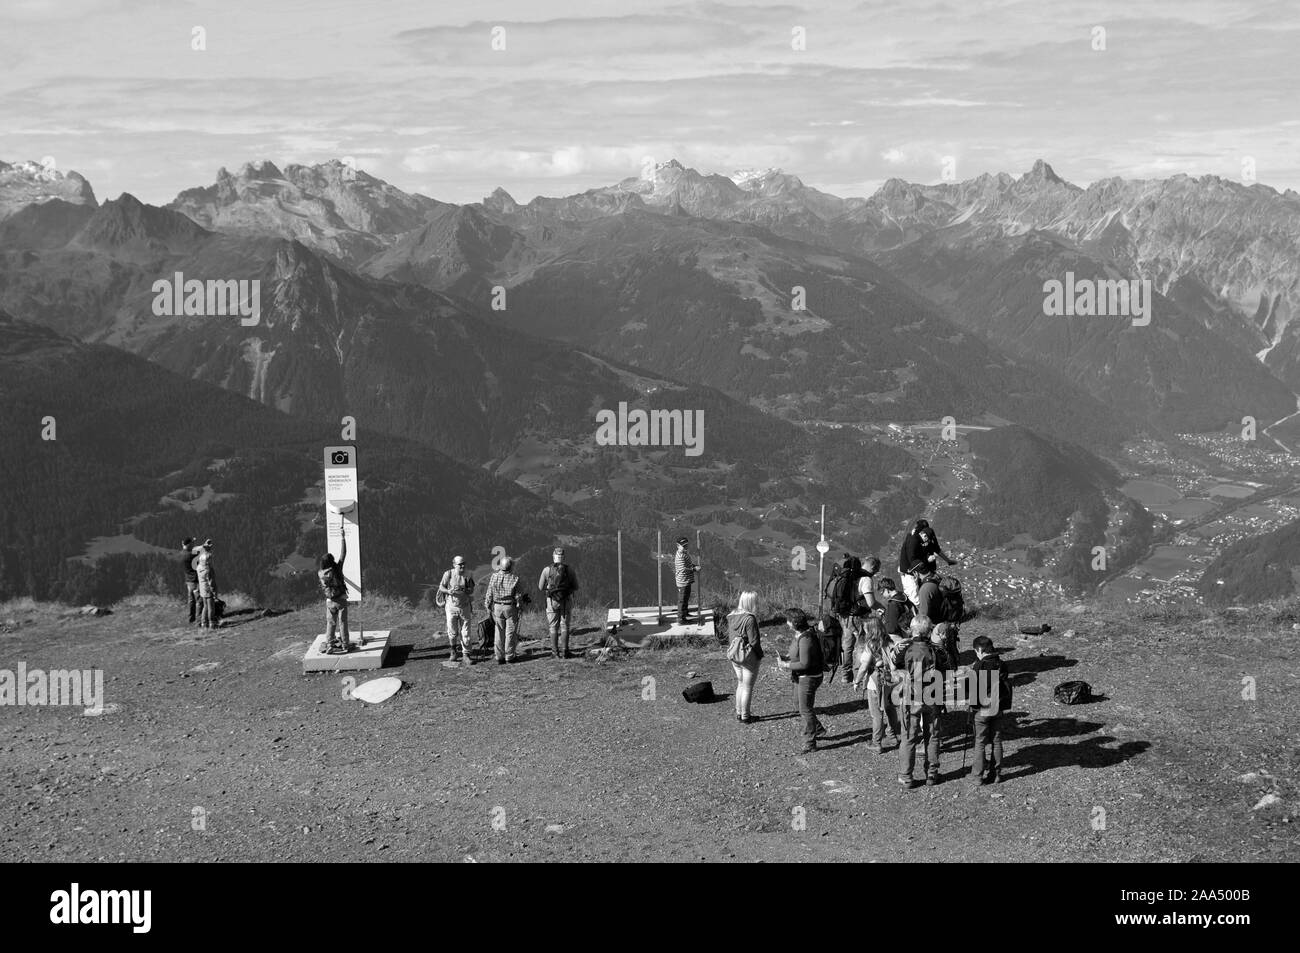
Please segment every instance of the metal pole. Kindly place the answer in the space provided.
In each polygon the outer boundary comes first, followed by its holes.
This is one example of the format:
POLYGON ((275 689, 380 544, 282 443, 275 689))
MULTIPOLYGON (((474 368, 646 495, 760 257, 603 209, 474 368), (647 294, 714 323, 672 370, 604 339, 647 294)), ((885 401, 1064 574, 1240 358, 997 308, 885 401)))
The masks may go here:
MULTIPOLYGON (((823 594, 824 556, 823 547, 819 545, 819 565, 818 592, 819 614, 821 613, 822 607, 823 594)), ((821 505, 821 515, 820 542, 825 543, 825 505, 821 505)))
POLYGON ((619 623, 623 623, 624 617, 623 584, 622 569, 622 534, 620 529, 617 534, 618 583, 619 605, 619 623))
POLYGON ((656 554, 657 570, 657 613, 656 618, 657 624, 663 624, 664 618, 662 599, 662 529, 657 530, 657 550, 656 554))
POLYGON ((697 528, 697 556, 696 585, 699 617, 702 623, 704 615, 703 610, 702 568, 701 533, 697 528))

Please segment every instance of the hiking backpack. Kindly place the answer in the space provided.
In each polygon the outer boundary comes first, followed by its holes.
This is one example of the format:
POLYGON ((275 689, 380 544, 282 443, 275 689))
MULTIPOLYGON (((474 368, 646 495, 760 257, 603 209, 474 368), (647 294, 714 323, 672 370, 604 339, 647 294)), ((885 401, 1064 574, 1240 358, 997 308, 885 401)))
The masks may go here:
POLYGON ((956 577, 946 576, 940 578, 938 585, 940 598, 940 622, 959 623, 964 620, 964 601, 961 582, 956 577))
POLYGON ((897 666, 900 683, 895 690, 900 708, 905 706, 912 712, 919 712, 924 704, 924 698, 916 696, 919 689, 923 694, 928 680, 938 678, 939 656, 933 645, 927 642, 921 643, 910 641, 902 645, 899 655, 903 665, 897 666), (919 674, 908 667, 907 656, 913 645, 920 645, 923 650, 920 662, 921 668, 919 674))
POLYGON ((553 567, 548 579, 548 584, 546 592, 547 597, 553 601, 560 602, 567 598, 572 590, 568 564, 562 563, 553 567))
POLYGON ((344 602, 347 598, 347 588, 343 578, 341 568, 336 565, 326 569, 318 570, 318 578, 321 588, 327 599, 337 602, 344 602))
POLYGON ((838 634, 834 631, 822 631, 814 627, 813 632, 818 639, 822 655, 823 673, 829 670, 832 676, 840 663, 842 631, 838 634))
POLYGON ((840 572, 832 581, 830 597, 831 610, 838 616, 842 618, 850 616, 853 612, 856 601, 856 581, 851 571, 846 569, 840 572))

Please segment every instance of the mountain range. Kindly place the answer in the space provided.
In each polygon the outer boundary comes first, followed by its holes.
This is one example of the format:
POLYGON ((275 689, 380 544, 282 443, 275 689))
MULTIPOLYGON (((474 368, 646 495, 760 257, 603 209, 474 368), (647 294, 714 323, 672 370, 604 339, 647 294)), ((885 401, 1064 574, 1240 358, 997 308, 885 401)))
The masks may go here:
MULTIPOLYGON (((925 484, 912 457, 843 425, 943 419, 1027 428, 1019 452, 1054 461, 1061 441, 1097 463, 1135 433, 1222 429, 1249 413, 1266 423, 1295 411, 1294 251, 1300 230, 1297 195, 1212 179, 1068 184, 1042 161, 1020 178, 1002 175, 926 187, 892 180, 869 198, 838 198, 778 170, 708 176, 672 161, 606 188, 519 204, 503 189, 466 206, 406 193, 344 162, 280 167, 262 160, 182 193, 163 208, 124 195, 99 205, 85 179, 34 163, 0 164, 0 309, 72 339, 127 351, 188 381, 215 386, 320 427, 354 415, 364 428, 416 444, 531 492, 591 527, 623 526, 646 542, 651 525, 707 523, 729 540, 738 573, 782 558, 772 540, 758 552, 730 532, 763 510, 805 533, 818 501, 830 500, 867 546, 882 544, 924 504, 925 484), (706 411, 707 454, 695 460, 669 448, 620 448, 614 455, 592 444, 595 413, 621 404, 706 411), (1044 315, 1043 282, 1069 271, 1081 277, 1150 278, 1157 291, 1152 322, 1044 315), (259 320, 156 314, 154 283, 176 277, 260 282, 259 320)), ((1084 514, 1092 543, 1105 536, 1111 481, 1089 463, 1090 477, 1053 504, 1084 514)), ((989 501, 1004 498, 1011 475, 990 467, 989 501)), ((983 519, 979 533, 1022 532, 1000 517, 983 519)))

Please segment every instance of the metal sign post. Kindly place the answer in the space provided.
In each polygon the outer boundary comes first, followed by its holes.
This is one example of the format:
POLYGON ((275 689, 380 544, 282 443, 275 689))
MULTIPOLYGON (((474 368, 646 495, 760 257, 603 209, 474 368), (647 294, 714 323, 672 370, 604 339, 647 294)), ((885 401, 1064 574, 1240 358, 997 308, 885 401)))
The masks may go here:
POLYGON ((819 616, 822 612, 824 599, 824 559, 830 547, 825 537, 825 507, 824 503, 821 507, 821 520, 820 539, 816 547, 819 553, 818 606, 819 616))
POLYGON ((620 529, 617 533, 617 547, 618 581, 619 619, 620 625, 624 622, 624 615, 623 581, 622 572, 622 533, 620 529))
MULTIPOLYGON (((341 567, 347 591, 347 603, 360 603, 362 596, 361 554, 359 530, 359 488, 356 446, 324 447, 324 491, 326 506, 326 526, 327 550, 333 552, 346 544, 347 552, 341 567)), ((365 645, 364 630, 358 625, 356 629, 360 644, 365 645)))
POLYGON ((662 539, 662 530, 657 530, 657 550, 656 554, 657 570, 657 624, 661 625, 664 624, 665 618, 663 610, 662 593, 662 570, 663 566, 662 539))

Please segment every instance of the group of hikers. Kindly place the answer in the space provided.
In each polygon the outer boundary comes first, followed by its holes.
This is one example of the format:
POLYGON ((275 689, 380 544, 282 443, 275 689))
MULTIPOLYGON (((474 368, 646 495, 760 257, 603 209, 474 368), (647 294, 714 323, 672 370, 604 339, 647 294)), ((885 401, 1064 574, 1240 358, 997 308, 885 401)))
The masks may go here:
MULTIPOLYGON (((948 708, 967 708, 974 737, 974 769, 984 784, 1000 780, 1003 726, 1012 697, 1004 663, 993 653, 991 640, 982 636, 973 641, 975 661, 962 682, 957 680, 959 627, 964 615, 960 582, 938 573, 938 560, 954 565, 926 520, 918 518, 899 548, 898 581, 880 575, 881 561, 873 556, 863 561, 849 554, 836 566, 822 594, 827 608, 814 623, 804 609, 793 606, 782 611, 792 639, 788 657, 778 657, 777 668, 791 679, 802 726, 802 752, 813 752, 826 729, 816 714, 816 693, 828 674, 833 679, 837 671, 867 697, 874 750, 883 755, 887 731, 900 753, 899 783, 912 788, 918 749, 925 784, 938 784, 942 718, 948 708), (985 745, 992 747, 992 758, 985 772, 985 745)), ((531 599, 509 556, 497 559, 480 598, 485 617, 473 632, 476 582, 459 554, 439 580, 434 602, 444 610, 451 660, 472 666, 475 649, 489 650, 499 666, 517 661, 519 616, 531 599)), ((729 656, 736 679, 735 717, 750 724, 753 695, 763 651, 758 618, 758 597, 754 591, 743 591, 728 619, 729 656)), ((536 583, 543 596, 552 658, 570 660, 570 621, 579 578, 558 545, 536 583)), ((221 620, 212 567, 212 539, 197 545, 191 536, 182 543, 190 622, 215 628, 221 620)), ((334 654, 352 651, 347 619, 346 540, 338 556, 323 554, 317 576, 326 604, 326 632, 323 651, 334 654)), ((678 538, 673 572, 678 590, 677 622, 685 624, 698 566, 689 553, 687 537, 678 538)))
MULTIPOLYGON (((986 635, 974 639, 975 664, 958 678, 958 637, 964 609, 959 581, 937 574, 938 559, 955 564, 942 549, 926 519, 917 520, 901 546, 898 568, 902 589, 892 578, 880 576, 881 561, 873 556, 863 561, 847 554, 835 569, 822 595, 830 607, 814 622, 802 608, 790 607, 781 611, 792 640, 788 656, 778 657, 777 668, 790 677, 801 722, 802 752, 813 752, 826 729, 816 714, 816 694, 828 672, 843 671, 843 679, 866 696, 871 722, 871 743, 877 754, 884 754, 886 731, 897 746, 900 758, 899 783, 909 789, 918 783, 914 775, 919 750, 924 784, 938 784, 944 714, 969 714, 974 743, 974 771, 983 785, 1000 781, 1003 727, 1012 701, 1006 668, 986 635), (986 771, 985 746, 993 749, 986 771)), ((757 593, 745 591, 728 617, 729 656, 736 679, 735 718, 745 724, 752 722, 751 705, 763 652, 759 626, 757 593)))

